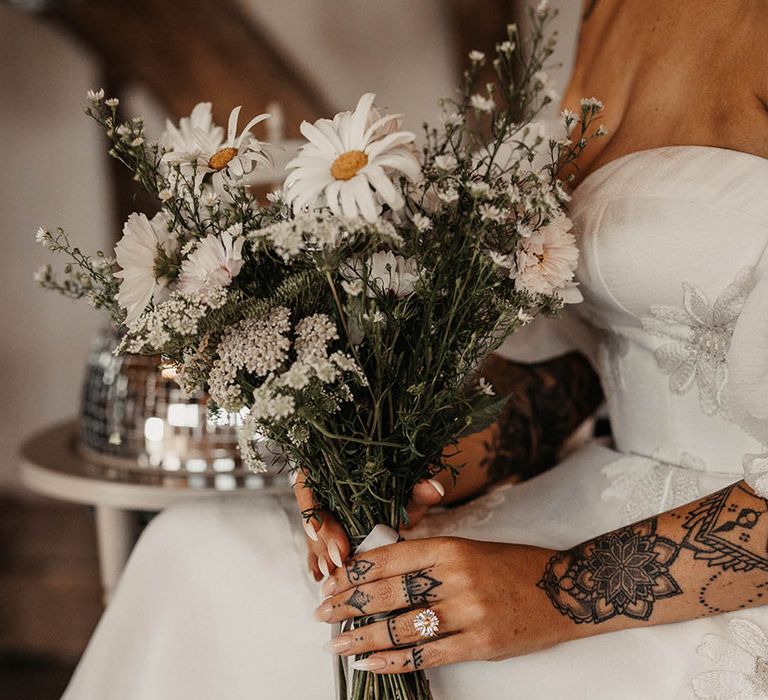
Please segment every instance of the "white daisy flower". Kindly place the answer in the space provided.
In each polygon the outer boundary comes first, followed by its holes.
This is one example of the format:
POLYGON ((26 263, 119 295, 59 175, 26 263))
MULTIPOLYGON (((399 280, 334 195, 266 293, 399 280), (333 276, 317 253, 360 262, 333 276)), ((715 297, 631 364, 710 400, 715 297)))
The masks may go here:
POLYGON ((574 235, 569 232, 572 222, 562 213, 556 215, 550 223, 519 241, 516 253, 516 268, 510 273, 519 287, 532 293, 564 295, 575 302, 580 296, 570 283, 578 262, 578 250, 574 235))
POLYGON ((51 240, 50 234, 43 228, 39 227, 36 233, 36 242, 45 248, 47 248, 51 240))
POLYGON ((418 212, 413 215, 412 220, 414 224, 418 231, 422 232, 426 232, 432 228, 432 222, 430 218, 418 212))
POLYGON ((361 97, 354 112, 341 112, 332 119, 319 119, 313 124, 302 122, 300 129, 309 142, 286 167, 292 170, 285 182, 285 200, 296 212, 306 207, 312 209, 326 204, 337 217, 354 218, 361 215, 369 222, 374 222, 382 211, 377 196, 396 211, 403 207, 405 201, 392 182, 401 174, 414 181, 420 176, 419 161, 410 146, 415 138, 414 133, 403 131, 388 132, 387 126, 398 119, 398 115, 385 116, 371 122, 372 106, 376 95, 368 93, 361 97))
POLYGON ((234 108, 230 114, 226 138, 221 142, 209 138, 202 131, 196 131, 195 135, 201 146, 201 150, 197 160, 198 168, 204 172, 213 173, 212 184, 215 191, 221 196, 226 196, 225 185, 241 184, 259 163, 270 168, 274 166, 273 159, 266 149, 267 144, 258 141, 250 132, 255 125, 269 118, 270 114, 261 114, 250 120, 238 135, 237 127, 241 106, 234 108))
POLYGON ((159 304, 167 295, 167 286, 170 280, 162 274, 168 256, 174 252, 175 242, 167 228, 167 217, 162 213, 156 215, 151 221, 143 214, 130 214, 123 228, 123 236, 116 246, 115 250, 117 263, 121 269, 114 275, 122 280, 117 297, 118 304, 127 311, 126 324, 130 325, 138 319, 152 299, 159 304))
POLYGON ((513 52, 515 47, 514 43, 508 40, 507 40, 498 45, 498 50, 503 53, 508 54, 513 52))
POLYGON ((453 187, 447 189, 438 191, 437 195, 440 200, 447 204, 451 204, 459 199, 459 194, 457 189, 453 187))
POLYGON ((100 103, 103 99, 105 94, 103 89, 99 89, 97 90, 88 90, 86 94, 89 101, 95 104, 100 103))
POLYGON ((189 294, 200 292, 204 295, 206 289, 228 286, 239 273, 243 265, 242 250, 244 239, 241 224, 235 224, 220 235, 210 234, 198 242, 196 248, 182 264, 180 276, 180 285, 182 293, 189 294))
POLYGON ((479 208, 480 215, 482 221, 500 222, 504 220, 506 215, 500 208, 490 204, 482 204, 479 208))
POLYGON ((474 50, 469 53, 469 57, 470 61, 474 63, 479 63, 485 59, 485 55, 482 51, 474 50))
POLYGON ((212 106, 210 102, 196 104, 189 117, 182 117, 177 128, 170 120, 166 120, 166 128, 159 141, 169 152, 163 157, 166 162, 185 162, 196 161, 201 154, 204 144, 216 151, 222 144, 224 137, 224 132, 222 128, 213 124, 212 113, 212 106))

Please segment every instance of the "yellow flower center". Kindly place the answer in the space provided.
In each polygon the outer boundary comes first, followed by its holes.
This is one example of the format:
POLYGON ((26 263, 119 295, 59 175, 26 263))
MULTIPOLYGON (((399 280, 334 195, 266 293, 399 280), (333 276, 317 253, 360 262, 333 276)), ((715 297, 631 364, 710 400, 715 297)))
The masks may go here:
POLYGON ((348 180, 355 176, 368 162, 368 156, 363 152, 358 150, 354 150, 343 153, 335 160, 331 168, 331 174, 338 180, 348 180))
POLYGON ((237 149, 233 147, 226 147, 221 149, 211 156, 208 163, 208 166, 215 171, 219 171, 225 168, 228 164, 238 153, 237 149))

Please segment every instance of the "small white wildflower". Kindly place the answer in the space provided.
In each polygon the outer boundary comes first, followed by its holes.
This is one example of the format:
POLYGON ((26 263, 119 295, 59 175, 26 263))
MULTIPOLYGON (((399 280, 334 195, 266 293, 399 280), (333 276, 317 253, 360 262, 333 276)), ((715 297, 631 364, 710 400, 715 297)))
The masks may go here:
POLYGON ((515 204, 519 202, 521 197, 520 189, 517 184, 510 184, 506 189, 506 193, 510 204, 515 204))
POLYGON ((117 134, 122 137, 124 137, 128 136, 131 132, 131 130, 129 126, 125 124, 121 124, 121 125, 117 127, 117 134))
POLYGON ((509 54, 513 52, 515 48, 515 44, 508 40, 506 40, 498 46, 498 50, 503 53, 509 54))
POLYGON ((458 191, 455 187, 451 187, 444 190, 439 190, 438 195, 439 199, 445 203, 450 204, 457 201, 459 199, 459 195, 458 191))
POLYGON ((282 199, 282 192, 279 188, 270 192, 266 195, 267 201, 274 204, 279 203, 282 199))
POLYGON ((36 283, 41 284, 47 280, 50 276, 51 272, 51 265, 43 265, 38 268, 34 273, 33 278, 36 283))
POLYGON ((494 205, 484 204, 479 207, 479 210, 482 221, 502 222, 505 218, 505 214, 502 210, 494 205))
POLYGON ((412 218, 414 224, 418 231, 422 232, 426 232, 432 228, 432 222, 430 218, 422 214, 417 212, 412 218))
POLYGON ((95 104, 100 103, 103 99, 105 94, 103 89, 99 89, 97 90, 88 90, 86 94, 89 101, 95 104))
POLYGON ((519 308, 517 315, 517 319, 523 324, 521 325, 526 325, 531 322, 534 318, 531 314, 527 313, 523 308, 519 308))
POLYGON ((51 240, 50 234, 46 230, 41 227, 39 227, 36 233, 36 242, 41 245, 45 248, 47 248, 51 240))
POLYGON ((519 223, 517 227, 517 231, 519 236, 524 239, 530 238, 533 234, 533 229, 528 225, 523 223, 519 223))
POLYGON ((510 255, 506 255, 502 254, 497 251, 489 250, 487 254, 492 261, 497 265, 501 267, 506 269, 510 269, 514 266, 515 262, 514 256, 510 255))
POLYGON ((483 52, 476 50, 472 50, 469 54, 469 58, 472 63, 478 63, 482 62, 485 58, 485 54, 483 52))
POLYGON ((485 182, 480 181, 478 182, 473 182, 469 185, 469 189, 472 195, 477 198, 481 198, 488 194, 490 190, 490 185, 485 182))
POLYGON ((294 346, 299 360, 303 360, 309 362, 311 358, 326 357, 328 344, 339 337, 335 322, 328 316, 324 314, 315 314, 302 319, 297 323, 295 328, 296 338, 294 346))
POLYGON ((138 147, 142 145, 144 142, 144 138, 140 137, 136 137, 136 138, 132 140, 130 145, 134 147, 138 147))
POLYGON ((491 396, 495 396, 495 391, 491 383, 489 383, 484 377, 480 377, 478 384, 480 392, 486 395, 491 396))
POLYGON ((462 124, 464 120, 462 115, 458 112, 454 112, 450 113, 444 112, 441 116, 441 120, 445 126, 458 126, 462 124))
POLYGON ((486 97, 478 93, 471 96, 470 101, 472 107, 478 111, 488 113, 492 112, 495 107, 495 102, 492 97, 486 97))
POLYGON ((456 168, 457 164, 456 158, 450 154, 444 154, 435 157, 434 162, 435 167, 442 171, 449 172, 453 171, 456 168))
POLYGON ((575 125, 578 123, 579 119, 578 115, 574 112, 565 108, 561 113, 561 115, 566 132, 570 136, 575 125))
POLYGON ((119 99, 117 98, 110 98, 105 101, 106 105, 111 108, 115 108, 120 105, 119 104, 119 99))
POLYGON ((594 97, 589 98, 582 98, 580 102, 581 107, 583 111, 587 111, 598 112, 603 109, 603 103, 598 99, 594 97))
POLYGON ((209 208, 213 208, 218 203, 220 198, 218 194, 212 189, 206 188, 202 193, 200 197, 200 203, 209 208))
POLYGON ((597 129, 595 133, 595 136, 603 136, 607 134, 607 130, 603 124, 600 124, 597 129))
POLYGON ((194 239, 191 239, 185 243, 180 250, 180 255, 185 256, 192 252, 196 248, 198 240, 194 239))
POLYGON ((173 197, 173 193, 169 188, 164 188, 158 192, 158 196, 161 201, 165 202, 169 200, 173 197))
POLYGON ((310 369, 308 365, 303 362, 299 361, 293 363, 290 368, 279 377, 277 381, 279 384, 296 390, 300 390, 307 386, 310 380, 310 369))
POLYGON ((369 314, 363 314, 363 320, 375 324, 383 323, 386 319, 386 317, 381 311, 377 310, 371 315, 369 314))
POLYGON ((545 16, 549 11, 549 0, 541 0, 536 10, 537 16, 541 17, 545 16))
POLYGON ((358 279, 354 279, 350 281, 344 280, 340 283, 343 289, 349 296, 355 297, 359 296, 362 292, 364 287, 362 280, 358 279))

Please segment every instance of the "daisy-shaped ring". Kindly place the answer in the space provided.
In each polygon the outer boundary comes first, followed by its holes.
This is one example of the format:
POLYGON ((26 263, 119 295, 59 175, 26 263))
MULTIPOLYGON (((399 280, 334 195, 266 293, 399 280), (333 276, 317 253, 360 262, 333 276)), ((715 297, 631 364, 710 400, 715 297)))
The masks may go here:
POLYGON ((428 638, 437 636, 439 629, 440 620, 436 612, 430 608, 426 608, 416 615, 414 619, 414 627, 419 634, 424 638, 428 638))

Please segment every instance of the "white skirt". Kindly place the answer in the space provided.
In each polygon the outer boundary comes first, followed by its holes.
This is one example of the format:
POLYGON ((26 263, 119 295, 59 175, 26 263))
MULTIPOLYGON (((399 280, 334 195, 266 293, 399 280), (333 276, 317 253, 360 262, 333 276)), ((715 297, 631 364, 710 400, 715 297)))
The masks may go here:
MULTIPOLYGON (((145 531, 133 553, 122 580, 89 645, 64 696, 64 700, 280 700, 333 697, 332 656, 321 649, 331 629, 311 616, 320 597, 318 585, 308 577, 300 517, 293 501, 256 498, 247 494, 235 494, 171 507, 156 518, 145 531)), ((612 633, 562 644, 554 648, 506 661, 461 663, 428 671, 435 700, 477 700, 505 698, 590 700, 694 698, 692 680, 703 694, 725 682, 726 694, 710 697, 735 697, 738 686, 754 684, 740 656, 738 668, 724 668, 696 652, 706 634, 727 638, 730 615, 612 633)), ((597 444, 589 444, 546 473, 521 485, 500 485, 467 506, 427 517, 412 536, 447 534, 483 540, 514 542, 563 549, 625 524, 632 518, 660 512, 735 482, 740 476, 697 472, 638 457, 623 456, 597 444)), ((762 607, 737 614, 768 631, 768 612, 762 607)))

